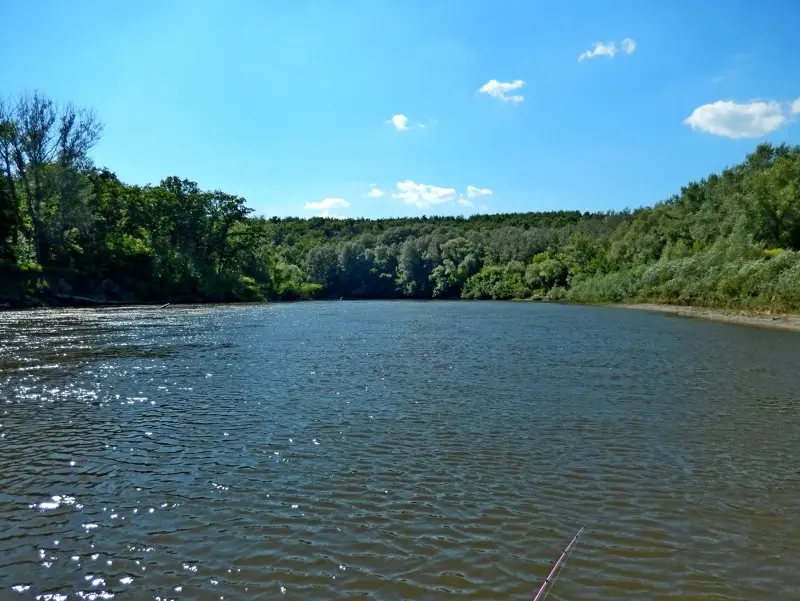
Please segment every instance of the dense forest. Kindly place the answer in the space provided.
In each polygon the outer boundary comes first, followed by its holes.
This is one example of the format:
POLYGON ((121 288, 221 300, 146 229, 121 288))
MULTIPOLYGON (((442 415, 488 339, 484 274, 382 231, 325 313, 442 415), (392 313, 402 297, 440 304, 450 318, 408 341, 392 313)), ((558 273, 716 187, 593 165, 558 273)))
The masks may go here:
POLYGON ((0 304, 15 306, 101 302, 184 302, 327 298, 366 298, 565 299, 580 302, 644 301, 783 311, 800 310, 800 147, 760 145, 740 164, 687 185, 672 198, 632 211, 592 214, 579 211, 391 219, 269 218, 253 215, 244 198, 217 190, 202 190, 196 183, 171 175, 156 185, 123 184, 110 169, 96 167, 90 153, 102 134, 102 126, 92 111, 69 105, 61 106, 38 92, 0 101, 0 304))

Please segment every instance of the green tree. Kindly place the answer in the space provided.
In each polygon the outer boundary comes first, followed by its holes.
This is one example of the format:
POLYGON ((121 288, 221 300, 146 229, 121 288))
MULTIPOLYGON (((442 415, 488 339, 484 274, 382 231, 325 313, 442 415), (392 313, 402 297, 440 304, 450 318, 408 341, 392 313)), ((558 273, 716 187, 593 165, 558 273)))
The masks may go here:
POLYGON ((60 107, 39 92, 19 96, 15 101, 5 103, 0 120, 2 124, 3 154, 12 156, 12 170, 4 159, 7 181, 14 180, 12 196, 17 196, 17 183, 21 183, 18 202, 23 206, 29 237, 33 245, 37 262, 50 261, 50 251, 65 252, 69 256, 75 249, 80 232, 91 228, 91 216, 87 209, 88 187, 82 173, 91 165, 88 153, 97 142, 102 131, 102 126, 90 110, 77 108, 70 104, 60 107))
POLYGON ((782 155, 765 168, 748 174, 746 179, 744 200, 752 222, 755 235, 770 246, 777 247, 800 248, 800 153, 782 155))
POLYGON ((432 293, 434 297, 458 297, 467 279, 479 270, 481 265, 480 251, 474 244, 464 237, 455 237, 441 245, 441 263, 434 268, 430 277, 434 284, 432 293))
POLYGON ((569 273, 568 267, 562 261, 557 258, 552 258, 546 253, 541 253, 534 257, 532 263, 527 266, 525 273, 524 279, 527 285, 534 289, 548 291, 556 286, 565 287, 569 273))

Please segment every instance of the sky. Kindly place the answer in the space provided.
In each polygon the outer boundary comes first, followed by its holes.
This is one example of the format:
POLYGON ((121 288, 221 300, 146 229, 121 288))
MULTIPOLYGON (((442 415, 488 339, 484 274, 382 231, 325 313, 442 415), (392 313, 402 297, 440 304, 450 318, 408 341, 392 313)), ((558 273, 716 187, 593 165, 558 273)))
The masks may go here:
POLYGON ((682 185, 741 161, 760 142, 800 144, 800 2, 767 0, 758 3, 733 0, 671 1, 403 0, 142 0, 137 2, 0 0, 1 43, 0 96, 39 90, 57 101, 95 108, 106 129, 93 154, 96 165, 110 168, 125 182, 144 185, 174 175, 245 197, 258 215, 376 217, 579 209, 583 211, 618 210, 652 204, 679 192, 682 185))

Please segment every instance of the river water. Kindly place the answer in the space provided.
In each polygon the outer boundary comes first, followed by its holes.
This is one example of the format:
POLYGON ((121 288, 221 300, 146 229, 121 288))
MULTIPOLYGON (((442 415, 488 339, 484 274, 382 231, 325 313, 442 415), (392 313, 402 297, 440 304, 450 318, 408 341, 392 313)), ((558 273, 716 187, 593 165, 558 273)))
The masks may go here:
POLYGON ((580 525, 588 531, 558 579, 550 600, 664 599, 800 599, 800 335, 623 310, 527 303, 455 302, 330 302, 244 306, 18 312, 0 315, 0 599, 64 600, 269 599, 501 600, 530 598, 580 525))

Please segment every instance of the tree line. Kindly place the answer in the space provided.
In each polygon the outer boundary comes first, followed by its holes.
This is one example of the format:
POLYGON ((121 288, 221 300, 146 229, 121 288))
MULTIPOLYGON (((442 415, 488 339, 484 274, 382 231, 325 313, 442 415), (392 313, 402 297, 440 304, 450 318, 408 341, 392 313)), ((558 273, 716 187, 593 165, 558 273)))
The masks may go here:
POLYGON ((410 298, 521 299, 542 297, 588 302, 650 301, 714 306, 793 310, 800 308, 800 147, 762 144, 740 164, 683 187, 679 193, 648 208, 602 213, 571 211, 388 219, 270 218, 255 216, 242 197, 217 190, 202 190, 196 183, 171 175, 156 185, 139 186, 122 183, 112 171, 94 165, 90 154, 103 131, 94 111, 56 103, 37 91, 0 102, 0 295, 16 303, 40 299, 45 303, 82 297, 124 302, 193 302, 328 298, 410 298))

